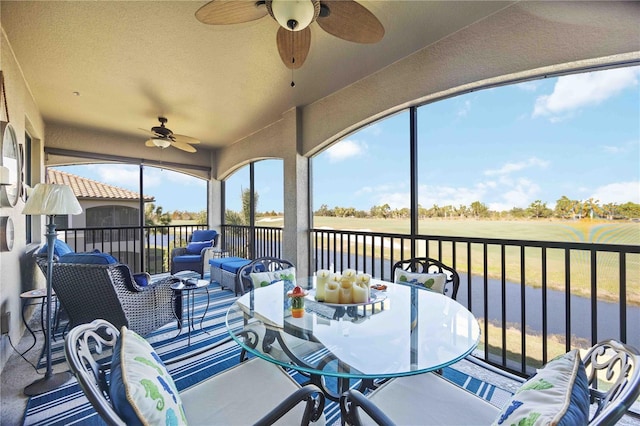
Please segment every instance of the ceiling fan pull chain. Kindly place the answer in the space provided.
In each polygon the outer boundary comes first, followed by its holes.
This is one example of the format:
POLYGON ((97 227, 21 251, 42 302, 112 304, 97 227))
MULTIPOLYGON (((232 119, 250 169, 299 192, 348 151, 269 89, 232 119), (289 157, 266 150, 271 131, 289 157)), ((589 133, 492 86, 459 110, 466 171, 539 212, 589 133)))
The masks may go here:
POLYGON ((294 33, 295 32, 291 31, 291 50, 292 48, 291 59, 292 64, 291 71, 292 76, 291 87, 295 87, 294 76, 293 77, 294 72, 294 68, 293 64, 295 64, 295 58, 294 54, 295 50, 294 41, 294 33))

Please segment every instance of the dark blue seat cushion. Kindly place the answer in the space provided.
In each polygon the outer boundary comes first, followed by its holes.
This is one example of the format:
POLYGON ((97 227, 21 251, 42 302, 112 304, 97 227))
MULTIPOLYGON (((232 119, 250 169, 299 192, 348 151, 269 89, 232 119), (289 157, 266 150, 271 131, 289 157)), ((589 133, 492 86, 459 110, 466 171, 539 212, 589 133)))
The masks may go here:
POLYGON ((173 262, 177 264, 180 263, 199 263, 201 259, 201 258, 200 254, 187 254, 185 255, 177 256, 173 258, 173 262))
MULTIPOLYGON (((59 257, 70 253, 74 253, 73 249, 63 241, 56 239, 54 246, 54 254, 59 257)), ((48 247, 46 243, 38 252, 38 254, 47 254, 48 247)))
POLYGON ((61 263, 91 264, 114 264, 118 263, 117 259, 107 253, 99 253, 94 252, 86 253, 77 253, 73 252, 60 256, 59 261, 61 263))
POLYGON ((241 267, 250 263, 252 261, 245 259, 243 260, 239 260, 228 262, 223 263, 221 267, 222 270, 227 271, 233 273, 237 273, 237 272, 241 267))
POLYGON ((209 264, 213 267, 221 268, 221 265, 227 262, 231 262, 243 260, 248 260, 240 257, 225 257, 223 258, 213 258, 209 260, 209 264))
POLYGON ((210 241, 214 239, 217 235, 217 231, 213 230, 197 230, 195 231, 194 231, 191 238, 191 242, 210 241))

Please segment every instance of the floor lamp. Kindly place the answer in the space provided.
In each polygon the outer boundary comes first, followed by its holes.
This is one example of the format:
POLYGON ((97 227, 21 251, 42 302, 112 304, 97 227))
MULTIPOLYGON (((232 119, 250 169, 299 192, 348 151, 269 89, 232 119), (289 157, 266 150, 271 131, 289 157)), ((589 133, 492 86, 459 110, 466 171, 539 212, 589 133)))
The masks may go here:
POLYGON ((25 205, 22 213, 28 215, 43 215, 48 216, 48 220, 46 237, 47 243, 46 307, 46 325, 45 338, 46 360, 46 372, 44 377, 33 382, 24 389, 24 394, 28 396, 39 395, 54 389, 71 379, 72 375, 69 371, 53 374, 51 354, 51 336, 52 332, 51 317, 52 289, 52 273, 54 264, 53 260, 56 237, 55 224, 54 219, 55 215, 73 215, 82 213, 82 209, 70 186, 55 184, 37 184, 30 195, 25 205))

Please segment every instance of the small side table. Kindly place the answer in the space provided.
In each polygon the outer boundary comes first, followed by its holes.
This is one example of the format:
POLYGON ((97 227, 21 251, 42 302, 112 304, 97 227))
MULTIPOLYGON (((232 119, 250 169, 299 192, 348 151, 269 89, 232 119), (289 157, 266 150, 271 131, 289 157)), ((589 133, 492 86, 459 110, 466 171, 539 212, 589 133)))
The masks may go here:
MULTIPOLYGON (((202 331, 202 324, 210 305, 209 286, 210 282, 206 280, 192 278, 190 279, 183 279, 171 285, 171 290, 172 288, 175 300, 179 293, 183 296, 183 305, 186 300, 186 312, 183 312, 182 320, 178 319, 178 315, 174 312, 178 321, 179 331, 174 339, 178 337, 182 333, 183 325, 182 321, 186 321, 186 324, 188 336, 188 346, 190 346, 191 331, 195 329, 194 321, 195 309, 195 294, 198 290, 202 290, 206 291, 207 299, 207 304, 200 320, 200 328, 202 331)), ((205 330, 207 334, 209 333, 205 330)))
MULTIPOLYGON (((34 341, 32 345, 21 354, 24 355, 35 346, 37 340, 36 337, 35 332, 41 332, 46 335, 45 322, 45 316, 46 298, 47 294, 46 289, 37 289, 26 291, 20 294, 22 305, 21 314, 23 323, 32 336, 34 341), (41 330, 35 330, 31 329, 25 317, 26 307, 40 304, 41 314, 41 330)), ((52 302, 55 303, 54 314, 54 324, 56 323, 57 313, 57 299, 54 292, 52 295, 52 302)), ((53 325, 51 330, 54 330, 53 325)), ((45 343, 47 340, 45 336, 45 343)), ((44 347, 43 351, 47 349, 44 347)))

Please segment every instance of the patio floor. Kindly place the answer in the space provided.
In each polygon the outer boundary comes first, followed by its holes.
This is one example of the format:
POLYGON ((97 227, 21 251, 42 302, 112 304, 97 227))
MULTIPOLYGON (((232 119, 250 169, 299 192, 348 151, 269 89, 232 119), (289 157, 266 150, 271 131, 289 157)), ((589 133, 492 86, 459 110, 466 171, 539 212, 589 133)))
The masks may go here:
MULTIPOLYGON (((1 396, 1 410, 0 417, 2 425, 19 425, 23 423, 24 412, 26 408, 28 399, 23 393, 23 389, 32 382, 41 377, 29 363, 36 364, 42 349, 43 339, 41 334, 37 334, 37 343, 25 356, 26 360, 14 351, 4 368, 0 376, 1 396)), ((493 384, 503 389, 514 392, 519 385, 514 381, 480 367, 468 361, 463 360, 456 364, 456 369, 479 379, 493 384)), ((18 352, 23 352, 32 344, 32 337, 26 330, 16 348, 18 352)), ((618 424, 624 426, 640 426, 640 418, 636 418, 626 415, 618 424)), ((39 310, 35 310, 34 314, 30 321, 30 325, 37 329, 40 323, 39 310)), ((54 372, 65 370, 66 364, 54 366, 54 372)), ((635 412, 640 412, 640 402, 634 405, 635 412)))

